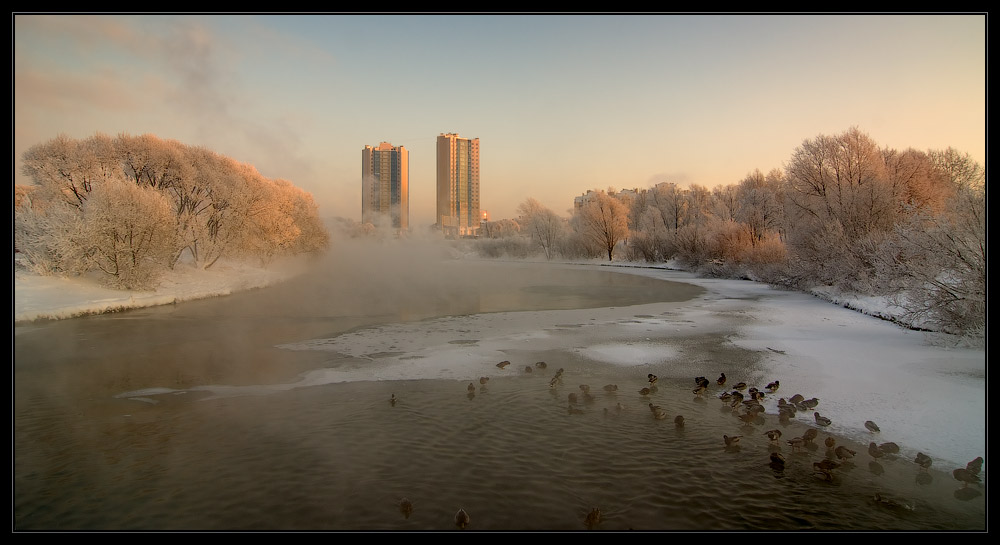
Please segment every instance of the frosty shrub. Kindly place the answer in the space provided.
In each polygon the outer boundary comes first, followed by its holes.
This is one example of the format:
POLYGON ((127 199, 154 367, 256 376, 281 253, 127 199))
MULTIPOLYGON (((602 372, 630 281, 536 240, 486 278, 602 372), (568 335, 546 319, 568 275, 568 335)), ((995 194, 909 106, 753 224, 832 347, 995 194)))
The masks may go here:
POLYGON ((85 252, 92 266, 107 274, 102 278, 110 287, 139 290, 153 289, 160 274, 166 269, 176 245, 173 213, 168 199, 164 194, 153 189, 140 186, 120 178, 112 178, 93 190, 83 207, 82 228, 76 242, 85 252))
POLYGON ((36 206, 31 198, 24 198, 14 210, 14 242, 16 250, 25 256, 25 264, 32 272, 42 275, 76 275, 85 272, 87 267, 83 249, 78 245, 77 236, 82 230, 82 217, 78 208, 59 200, 47 206, 36 206))

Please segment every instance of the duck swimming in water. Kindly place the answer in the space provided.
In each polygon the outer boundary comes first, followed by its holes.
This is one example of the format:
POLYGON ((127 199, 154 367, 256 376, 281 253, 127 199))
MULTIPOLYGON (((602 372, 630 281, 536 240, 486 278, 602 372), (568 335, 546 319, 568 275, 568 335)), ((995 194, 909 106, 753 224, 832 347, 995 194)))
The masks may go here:
POLYGON ((511 362, 506 360, 498 363, 496 366, 501 369, 505 369, 511 362))
POLYGON ((455 516, 455 524, 458 528, 463 530, 467 528, 471 522, 471 516, 461 507, 455 516))
POLYGON ((874 442, 870 442, 868 449, 868 451, 871 457, 876 459, 881 458, 885 455, 884 451, 874 442))
POLYGON ((400 501, 399 508, 404 517, 408 519, 413 511, 413 504, 408 498, 404 497, 400 501))
POLYGON ((956 480, 963 482, 963 488, 967 487, 969 484, 973 484, 981 482, 979 476, 968 469, 964 468, 958 468, 953 471, 953 475, 956 480))
POLYGON ((742 436, 732 436, 725 435, 723 436, 726 447, 730 447, 737 446, 742 436))
POLYGON ((852 458, 856 455, 856 451, 850 449, 844 446, 839 446, 835 448, 835 456, 840 460, 847 460, 852 458))
POLYGON ((933 461, 930 457, 926 455, 921 452, 918 452, 914 460, 915 463, 919 465, 921 469, 926 470, 932 465, 933 461))
POLYGON ((781 431, 777 429, 766 431, 763 435, 767 436, 772 443, 777 443, 782 435, 781 431))

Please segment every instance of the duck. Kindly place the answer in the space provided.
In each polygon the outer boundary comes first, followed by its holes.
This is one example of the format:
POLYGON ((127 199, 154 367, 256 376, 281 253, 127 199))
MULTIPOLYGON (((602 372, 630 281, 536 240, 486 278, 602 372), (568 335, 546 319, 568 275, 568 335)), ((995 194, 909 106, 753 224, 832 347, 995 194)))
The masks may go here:
POLYGON ((467 387, 467 391, 470 393, 475 393, 476 389, 473 383, 470 382, 468 386, 467 387))
POLYGON ((391 406, 395 406, 397 399, 394 393, 392 393, 390 399, 390 404, 391 406))
POLYGON ((489 377, 483 376, 484 377, 480 377, 479 381, 481 385, 485 386, 488 382, 489 381, 489 377))
POLYGON ((681 415, 677 415, 674 420, 675 426, 678 428, 683 428, 685 424, 685 421, 683 416, 681 415))
POLYGON ((765 389, 772 393, 779 389, 780 384, 778 380, 774 380, 776 381, 771 382, 766 385, 765 389))
POLYGON ((533 368, 529 365, 527 366, 525 366, 524 371, 526 373, 531 373, 533 372, 533 368))
POLYGON ((579 384, 579 389, 584 393, 589 393, 590 391, 590 386, 586 384, 581 384, 580 386, 579 384))
POLYGON ((880 488, 877 488, 874 494, 873 498, 876 503, 892 509, 904 509, 912 511, 914 510, 914 506, 894 500, 883 495, 880 488))
POLYGON ((921 452, 918 452, 914 460, 915 463, 919 465, 921 469, 926 470, 932 465, 933 461, 930 457, 926 455, 921 452))
POLYGON ((707 388, 710 384, 707 378, 701 377, 699 378, 702 380, 697 381, 697 386, 707 388))
POLYGON ((721 386, 725 385, 727 379, 725 373, 721 373, 719 378, 716 381, 719 386, 721 386))
POLYGON ((409 518, 413 511, 413 504, 408 498, 404 497, 400 501, 399 506, 400 512, 403 514, 404 518, 409 518))
POLYGON ((665 410, 660 406, 649 403, 649 407, 652 414, 655 419, 661 420, 666 418, 667 414, 665 410))
POLYGON ((869 430, 872 433, 878 433, 880 432, 880 428, 872 421, 871 420, 867 420, 864 424, 865 428, 869 430))
POLYGON ((738 418, 743 422, 745 426, 751 426, 756 418, 756 414, 748 411, 748 412, 738 415, 738 418))
POLYGON ((836 442, 835 438, 832 436, 827 436, 824 441, 824 443, 827 449, 834 449, 836 442))
POLYGON ((737 446, 742 436, 736 435, 738 436, 732 436, 725 435, 723 436, 726 447, 732 447, 737 446))
POLYGON ((969 484, 981 482, 980 477, 975 473, 966 468, 958 468, 953 471, 953 475, 956 480, 963 482, 963 488, 967 487, 969 484))
POLYGON ((835 456, 840 460, 848 460, 852 458, 856 455, 856 451, 850 449, 844 446, 839 446, 835 448, 835 456))
POLYGON ((796 404, 802 402, 805 398, 800 394, 795 394, 788 399, 788 402, 792 404, 796 404))
POLYGON ((618 390, 618 386, 615 384, 608 384, 603 387, 603 389, 607 392, 615 392, 618 390))
POLYGON ((547 363, 543 361, 540 361, 535 363, 536 368, 542 369, 546 369, 547 367, 547 363))
POLYGON ((778 469, 784 469, 786 461, 784 457, 778 452, 771 452, 769 458, 770 456, 771 467, 778 469))
POLYGON ((724 402, 726 401, 730 401, 732 399, 732 395, 729 391, 724 391, 719 395, 719 399, 724 402))
POLYGON ((650 385, 651 386, 652 386, 658 381, 658 377, 655 375, 651 373, 649 373, 647 378, 650 385))
POLYGON ((842 464, 829 459, 825 459, 818 462, 813 462, 813 467, 816 469, 831 471, 837 468, 842 464))
POLYGON ((578 397, 576 393, 572 392, 570 392, 567 397, 570 404, 574 404, 578 402, 578 397))
POLYGON ((554 376, 550 381, 549 386, 550 384, 550 388, 556 388, 560 383, 560 379, 558 376, 554 376))
POLYGON ((980 475, 984 461, 983 457, 978 457, 967 464, 966 469, 976 475, 980 475))
POLYGON ((786 442, 791 446, 794 451, 804 446, 806 442, 802 437, 796 437, 786 442))
POLYGON ((819 412, 814 412, 814 415, 816 423, 821 426, 829 426, 833 422, 829 418, 821 416, 819 412))
POLYGON ((512 362, 505 360, 500 362, 495 366, 501 369, 505 369, 512 362))
POLYGON ((763 435, 767 436, 772 443, 777 443, 782 435, 781 431, 777 429, 771 429, 773 430, 766 431, 763 435))
POLYGON ((594 529, 601 521, 601 512, 598 507, 594 507, 585 517, 584 523, 588 530, 594 529))
POLYGON ((471 516, 461 507, 455 516, 455 524, 458 528, 463 530, 467 528, 471 522, 471 516))
POLYGON ((812 442, 818 435, 818 431, 814 428, 809 428, 805 430, 801 438, 806 442, 812 442))
POLYGON ((641 388, 638 392, 642 396, 648 396, 652 392, 650 388, 646 387, 641 388))
POLYGON ((744 382, 739 382, 733 387, 737 390, 741 391, 746 389, 748 385, 744 382))
POLYGON ((813 397, 813 398, 802 400, 801 403, 803 405, 808 409, 812 409, 818 406, 819 401, 818 398, 813 397))
POLYGON ((893 442, 887 442, 879 445, 879 447, 884 453, 889 454, 898 454, 900 450, 899 446, 893 442))
POLYGON ((705 377, 703 376, 699 376, 694 379, 696 384, 703 384, 701 383, 706 382, 709 380, 705 377))
POLYGON ((883 457, 885 454, 878 446, 875 442, 870 442, 868 449, 868 451, 872 458, 876 458, 877 459, 883 457))
POLYGON ((692 390, 692 393, 696 395, 701 395, 705 392, 707 388, 703 385, 699 385, 692 390))

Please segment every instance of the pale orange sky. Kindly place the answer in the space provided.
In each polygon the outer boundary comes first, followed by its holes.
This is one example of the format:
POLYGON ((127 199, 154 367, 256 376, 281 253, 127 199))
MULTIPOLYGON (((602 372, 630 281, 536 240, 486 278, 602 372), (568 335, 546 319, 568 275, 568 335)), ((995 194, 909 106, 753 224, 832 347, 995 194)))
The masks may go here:
POLYGON ((516 207, 529 196, 565 216, 574 197, 589 189, 649 187, 661 181, 712 186, 736 183, 753 169, 781 168, 802 141, 857 126, 882 146, 924 150, 954 147, 986 165, 986 14, 900 15, 276 15, 14 15, 13 89, 15 182, 22 183, 19 157, 27 148, 63 133, 79 139, 102 133, 152 134, 211 149, 257 167, 264 176, 286 179, 313 194, 323 215, 360 219, 361 149, 385 141, 410 150, 410 214, 412 227, 434 222, 434 145, 437 134, 452 132, 481 141, 482 208, 494 219, 516 216, 516 207))

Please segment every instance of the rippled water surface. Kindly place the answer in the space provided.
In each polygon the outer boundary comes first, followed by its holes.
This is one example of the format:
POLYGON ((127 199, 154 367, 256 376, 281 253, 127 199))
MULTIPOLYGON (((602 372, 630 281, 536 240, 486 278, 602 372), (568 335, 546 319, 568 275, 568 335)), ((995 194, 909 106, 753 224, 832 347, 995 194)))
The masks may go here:
MULTIPOLYGON (((645 348, 684 357, 683 364, 610 365, 587 358, 585 350, 550 349, 528 342, 511 344, 503 353, 511 364, 481 384, 465 370, 434 379, 337 382, 247 394, 246 386, 285 384, 309 369, 364 365, 364 361, 343 354, 278 349, 277 344, 337 336, 359 328, 459 314, 535 309, 619 307, 643 303, 695 304, 703 290, 616 272, 550 266, 470 265, 444 289, 435 284, 417 292, 394 288, 354 290, 306 278, 259 292, 156 309, 23 326, 15 329, 13 522, 14 530, 452 530, 459 507, 471 514, 470 530, 585 530, 584 518, 596 506, 603 514, 597 530, 984 530, 986 526, 985 484, 965 488, 943 471, 922 472, 908 459, 887 457, 876 463, 861 445, 850 444, 859 456, 834 471, 832 482, 818 478, 811 465, 827 456, 823 433, 798 453, 784 442, 772 446, 763 432, 777 427, 790 439, 812 425, 804 416, 782 425, 772 413, 747 427, 716 397, 718 372, 769 380, 760 374, 759 355, 726 342, 744 316, 721 316, 724 328, 692 328, 678 339, 644 338, 645 348), (714 380, 702 396, 693 395, 695 370, 714 380), (769 466, 769 451, 777 449, 788 460, 783 471, 769 466), (640 395, 650 371, 661 377, 654 392, 640 395), (722 435, 743 435, 738 448, 726 448, 722 435), (902 504, 894 506, 873 501, 876 490, 902 504), (667 419, 653 419, 650 402, 666 408, 667 419), (243 387, 241 395, 219 395, 219 386, 243 387), (403 497, 412 501, 413 511, 406 517, 398 507, 403 497), (381 291, 368 305, 353 304, 381 291), (149 389, 149 396, 119 394, 149 389), (561 381, 550 383, 561 367, 561 381)), ((672 320, 672 312, 636 315, 621 307, 621 321, 672 320)), ((454 344, 474 343, 455 325, 454 344)), ((582 324, 567 323, 567 335, 582 324)))

